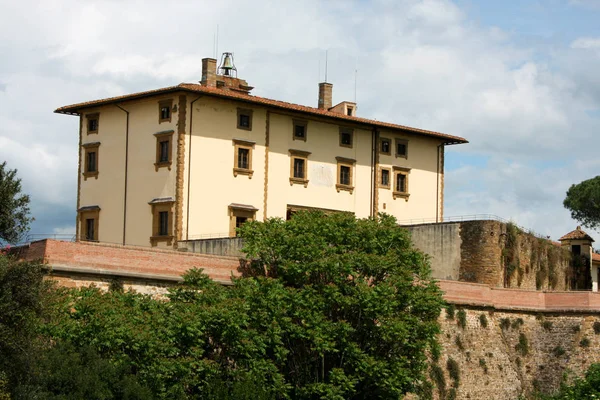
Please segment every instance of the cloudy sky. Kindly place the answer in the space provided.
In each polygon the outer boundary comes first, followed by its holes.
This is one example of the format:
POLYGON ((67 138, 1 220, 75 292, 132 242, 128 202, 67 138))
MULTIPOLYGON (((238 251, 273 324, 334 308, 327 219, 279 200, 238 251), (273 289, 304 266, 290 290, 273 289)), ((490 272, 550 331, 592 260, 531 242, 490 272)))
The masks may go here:
MULTIPOLYGON (((328 80, 334 84, 334 103, 354 99, 356 70, 358 115, 467 137, 469 144, 447 147, 445 215, 494 214, 556 239, 577 225, 561 205, 569 185, 600 174, 600 0, 482 0, 280 1, 37 0, 0 0, 0 160, 19 170, 25 191, 31 195, 34 221, 32 233, 62 233, 75 232, 78 119, 52 113, 55 108, 67 104, 200 80, 201 58, 215 55, 214 34, 219 25, 219 51, 233 51, 240 76, 256 87, 252 94, 316 106, 318 81, 324 78, 324 54, 328 49, 328 80)), ((600 233, 589 231, 599 239, 600 233)))

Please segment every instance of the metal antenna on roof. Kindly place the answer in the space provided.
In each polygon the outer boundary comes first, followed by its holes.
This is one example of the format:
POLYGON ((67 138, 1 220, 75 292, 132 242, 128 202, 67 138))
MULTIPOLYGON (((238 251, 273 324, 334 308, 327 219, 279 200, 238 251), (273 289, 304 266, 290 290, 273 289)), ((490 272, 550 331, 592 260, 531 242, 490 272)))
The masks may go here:
MULTIPOLYGON (((357 101, 357 74, 358 70, 357 69, 357 64, 358 56, 356 61, 355 68, 355 74, 354 91, 354 102, 356 105, 357 101)), ((357 104, 355 107, 357 108, 357 104)))
POLYGON ((219 32, 219 26, 217 23, 216 36, 216 46, 215 59, 217 59, 218 53, 218 48, 219 32))
POLYGON ((328 63, 328 50, 326 50, 325 65, 325 82, 327 82, 328 63))

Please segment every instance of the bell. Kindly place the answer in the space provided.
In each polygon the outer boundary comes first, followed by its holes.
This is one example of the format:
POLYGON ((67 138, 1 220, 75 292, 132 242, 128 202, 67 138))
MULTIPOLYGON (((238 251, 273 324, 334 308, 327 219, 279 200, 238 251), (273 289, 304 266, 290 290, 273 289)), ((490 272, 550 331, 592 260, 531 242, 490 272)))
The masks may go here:
POLYGON ((222 64, 221 69, 223 70, 223 74, 227 76, 230 75, 230 71, 234 68, 231 56, 231 53, 225 53, 224 55, 225 57, 222 64))

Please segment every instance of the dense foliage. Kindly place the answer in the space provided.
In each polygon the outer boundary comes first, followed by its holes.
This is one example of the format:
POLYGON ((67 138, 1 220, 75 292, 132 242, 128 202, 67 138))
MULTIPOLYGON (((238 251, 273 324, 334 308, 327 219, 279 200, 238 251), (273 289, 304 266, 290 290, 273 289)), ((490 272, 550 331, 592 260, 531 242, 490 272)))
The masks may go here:
POLYGON ((29 196, 21 193, 21 180, 16 177, 17 170, 11 170, 7 168, 7 163, 3 161, 0 165, 0 243, 4 242, 13 243, 18 242, 27 231, 31 221, 29 205, 30 200, 29 196))
POLYGON ((600 176, 572 185, 568 190, 563 204, 571 213, 571 217, 587 227, 594 229, 600 227, 600 176))
POLYGON ((577 379, 570 385, 563 385, 558 393, 552 396, 542 397, 543 400, 570 400, 593 399, 600 399, 600 364, 592 364, 583 379, 577 379))
MULTIPOLYGON (((23 339, 38 351, 38 357, 29 360, 18 375, 11 371, 14 351, 6 353, 6 362, 0 365, 0 400, 3 373, 8 379, 8 389, 15 399, 189 399, 348 399, 399 398, 408 391, 416 391, 425 379, 426 354, 439 330, 437 320, 442 304, 440 291, 430 278, 428 265, 423 254, 413 249, 407 232, 397 226, 394 218, 383 216, 377 220, 357 220, 349 214, 300 213, 290 221, 273 220, 248 223, 241 228, 249 261, 244 266, 245 277, 235 279, 230 288, 216 284, 200 271, 192 270, 184 278, 184 285, 171 289, 164 300, 117 290, 106 293, 92 287, 71 291, 56 289, 47 291, 39 275, 25 277, 27 271, 38 271, 37 267, 5 260, 4 270, 18 271, 33 284, 32 296, 38 300, 45 297, 52 308, 45 311, 20 300, 28 311, 23 339)), ((8 321, 10 332, 16 332, 22 325, 8 321)), ((12 291, 0 286, 0 293, 12 291)))

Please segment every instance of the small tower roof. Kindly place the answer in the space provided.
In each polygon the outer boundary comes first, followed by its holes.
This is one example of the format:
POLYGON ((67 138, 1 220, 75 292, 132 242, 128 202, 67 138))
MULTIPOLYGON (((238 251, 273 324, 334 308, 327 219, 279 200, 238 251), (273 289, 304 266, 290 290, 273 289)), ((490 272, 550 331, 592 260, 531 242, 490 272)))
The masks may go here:
POLYGON ((574 230, 566 234, 559 239, 559 241, 574 240, 588 240, 594 243, 594 239, 581 229, 581 226, 577 226, 576 230, 574 230))

